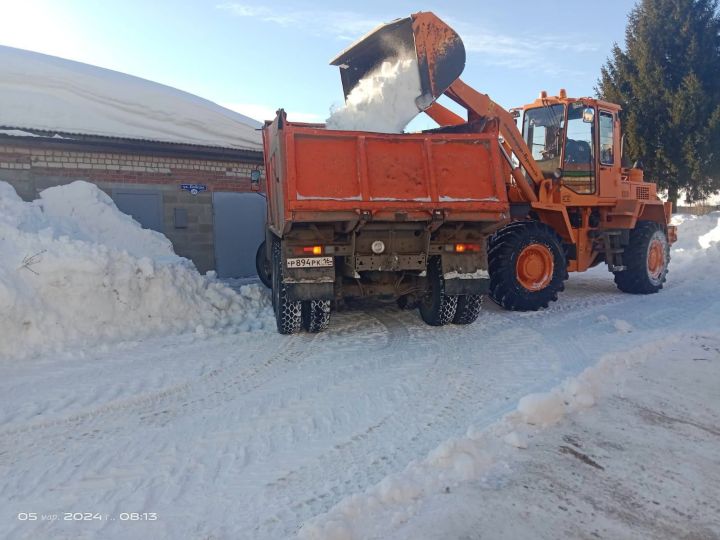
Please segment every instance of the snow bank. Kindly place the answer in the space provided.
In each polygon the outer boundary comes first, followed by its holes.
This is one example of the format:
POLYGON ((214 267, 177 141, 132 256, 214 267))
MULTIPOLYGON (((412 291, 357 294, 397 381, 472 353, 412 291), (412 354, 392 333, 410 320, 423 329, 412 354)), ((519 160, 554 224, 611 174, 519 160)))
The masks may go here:
POLYGON ((713 288, 712 283, 717 282, 718 270, 720 266, 720 212, 714 212, 703 216, 684 215, 674 216, 674 223, 678 225, 678 240, 673 246, 671 252, 671 260, 669 268, 668 282, 671 286, 674 279, 680 278, 693 281, 697 286, 706 285, 713 288))
POLYGON ((613 390, 623 382, 620 375, 631 366, 651 358, 669 345, 682 340, 685 336, 675 336, 646 345, 627 353, 608 355, 576 377, 570 378, 548 393, 527 395, 519 401, 517 409, 485 429, 469 428, 465 436, 447 440, 429 453, 422 461, 412 462, 401 472, 389 475, 363 494, 347 497, 329 511, 303 524, 298 534, 303 540, 380 538, 386 537, 388 530, 409 520, 420 509, 423 498, 439 493, 448 492, 461 483, 485 478, 501 470, 507 470, 508 453, 527 448, 539 431, 559 422, 566 414, 574 413, 593 406, 599 396, 613 390))
POLYGON ((327 120, 327 129, 367 131, 391 133, 401 133, 403 129, 419 112, 414 100, 421 94, 419 74, 416 59, 401 54, 398 58, 384 62, 375 70, 359 81, 347 98, 344 106, 334 111, 327 120))
POLYGON ((21 200, 9 184, 0 181, 0 312, 0 358, 18 358, 63 349, 67 346, 80 346, 190 330, 204 333, 228 327, 244 330, 273 328, 265 294, 256 286, 243 286, 238 293, 209 277, 200 276, 191 262, 174 254, 170 242, 158 232, 143 229, 130 217, 120 212, 108 196, 90 183, 80 182, 43 191, 38 200, 28 203, 21 200))
POLYGON ((0 46, 0 125, 16 128, 55 131, 72 134, 83 134, 246 149, 262 151, 262 145, 258 122, 207 100, 167 86, 107 69, 29 51, 0 46))

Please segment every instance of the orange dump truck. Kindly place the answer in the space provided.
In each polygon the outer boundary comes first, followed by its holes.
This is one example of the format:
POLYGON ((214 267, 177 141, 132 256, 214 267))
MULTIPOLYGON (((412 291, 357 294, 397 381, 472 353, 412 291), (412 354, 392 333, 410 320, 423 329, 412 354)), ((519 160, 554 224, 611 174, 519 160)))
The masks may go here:
POLYGON ((468 134, 466 126, 416 134, 389 134, 327 130, 321 125, 288 122, 282 110, 276 119, 264 128, 268 210, 268 231, 264 255, 271 265, 268 281, 273 290, 280 332, 290 333, 299 329, 303 318, 308 330, 318 330, 327 324, 331 300, 348 297, 376 296, 402 299, 405 305, 415 304, 431 285, 436 293, 430 301, 420 302, 420 312, 428 324, 469 323, 476 318, 480 308, 480 297, 489 284, 485 246, 488 236, 510 218, 496 122, 486 121, 468 134))
POLYGON ((459 36, 433 13, 419 13, 381 26, 340 54, 331 64, 339 66, 345 96, 385 60, 414 53, 420 87, 413 104, 441 127, 419 133, 397 134, 327 130, 323 124, 289 123, 282 109, 263 129, 268 210, 266 240, 257 253, 258 274, 271 289, 278 330, 286 335, 304 328, 314 333, 327 327, 332 302, 350 297, 386 297, 406 307, 417 307, 428 325, 469 324, 477 318, 485 291, 498 305, 511 310, 536 310, 557 299, 570 272, 580 272, 605 262, 620 290, 637 295, 658 292, 666 280, 670 245, 677 235, 670 221, 670 205, 658 199, 655 184, 645 182, 640 164, 630 166, 624 159, 619 106, 596 99, 568 97, 563 89, 555 97, 543 92, 533 103, 508 111, 459 79, 465 63, 465 51, 459 36), (467 112, 459 115, 435 101, 443 94, 467 112))

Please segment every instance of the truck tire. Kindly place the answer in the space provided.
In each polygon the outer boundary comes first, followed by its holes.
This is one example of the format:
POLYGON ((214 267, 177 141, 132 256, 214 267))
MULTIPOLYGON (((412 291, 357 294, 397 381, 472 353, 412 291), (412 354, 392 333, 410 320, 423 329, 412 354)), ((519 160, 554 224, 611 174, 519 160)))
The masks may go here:
POLYGON ((445 294, 445 286, 444 277, 442 271, 441 259, 438 255, 430 258, 427 268, 428 286, 428 291, 422 298, 419 303, 419 309, 421 317, 426 323, 432 326, 441 326, 450 323, 453 319, 456 312, 458 297, 453 295, 449 295, 445 294))
POLYGON ((331 306, 330 305, 330 300, 310 300, 302 302, 302 320, 303 326, 308 332, 315 333, 325 330, 329 326, 331 306))
POLYGON ((482 295, 478 294, 458 295, 456 312, 452 321, 455 324, 465 325, 473 323, 478 317, 481 311, 482 305, 482 295))
POLYGON ((630 231, 630 240, 623 254, 623 260, 626 270, 614 272, 614 280, 618 288, 624 292, 634 294, 650 294, 655 293, 662 289, 667 275, 670 256, 667 237, 662 227, 657 222, 639 221, 634 229, 630 231))
POLYGON ((564 282, 568 277, 566 258, 559 238, 553 229, 542 223, 534 221, 526 221, 513 223, 495 233, 489 241, 488 259, 490 278, 490 296, 497 304, 506 309, 524 311, 534 311, 548 306, 549 302, 557 300, 559 292, 564 291, 564 282))
POLYGON ((272 288, 271 269, 271 265, 266 256, 266 243, 264 240, 260 245, 256 253, 255 263, 257 274, 261 282, 268 288, 272 288))
POLYGON ((273 241, 272 252, 273 263, 272 274, 272 298, 278 332, 281 334, 292 334, 298 332, 301 328, 302 317, 301 316, 301 301, 291 301, 288 299, 287 288, 282 282, 283 276, 281 244, 277 239, 273 241))

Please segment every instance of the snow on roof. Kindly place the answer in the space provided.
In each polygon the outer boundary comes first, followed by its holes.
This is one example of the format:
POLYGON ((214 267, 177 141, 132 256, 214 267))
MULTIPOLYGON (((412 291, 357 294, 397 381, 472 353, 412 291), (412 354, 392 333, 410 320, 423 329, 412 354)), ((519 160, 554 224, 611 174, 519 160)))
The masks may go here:
POLYGON ((261 151, 262 146, 259 122, 202 98, 174 88, 140 78, 103 68, 29 51, 4 46, 0 46, 0 128, 4 129, 3 133, 12 135, 14 130, 35 130, 74 134, 90 135, 261 151))

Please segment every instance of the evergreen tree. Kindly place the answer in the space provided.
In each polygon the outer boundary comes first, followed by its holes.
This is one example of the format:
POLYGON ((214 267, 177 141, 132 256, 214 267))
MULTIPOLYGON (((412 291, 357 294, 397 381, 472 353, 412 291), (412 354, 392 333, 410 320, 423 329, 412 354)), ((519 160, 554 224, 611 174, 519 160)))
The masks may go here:
POLYGON ((603 99, 620 104, 623 108, 626 154, 633 160, 643 160, 646 177, 668 191, 668 198, 676 205, 679 190, 685 191, 688 202, 704 198, 720 190, 720 17, 717 0, 640 0, 628 17, 624 51, 615 43, 610 57, 602 69, 596 92, 603 99))

